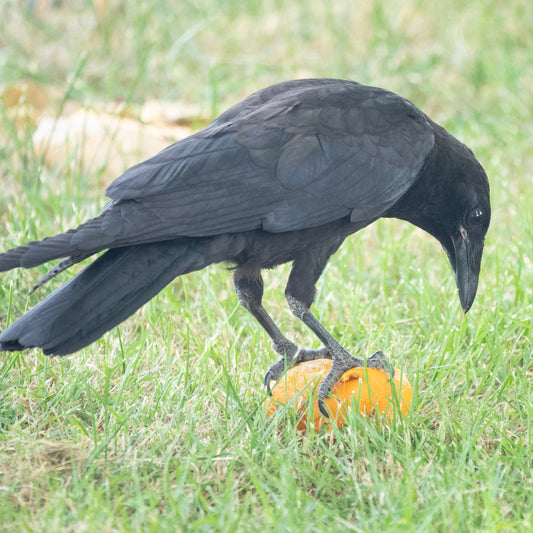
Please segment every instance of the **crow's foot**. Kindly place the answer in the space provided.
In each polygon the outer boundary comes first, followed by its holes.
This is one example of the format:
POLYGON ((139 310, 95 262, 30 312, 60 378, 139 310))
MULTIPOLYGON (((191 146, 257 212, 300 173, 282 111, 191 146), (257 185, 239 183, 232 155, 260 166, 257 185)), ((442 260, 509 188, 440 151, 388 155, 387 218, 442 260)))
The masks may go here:
POLYGON ((379 369, 389 373, 392 379, 394 376, 394 369, 386 357, 381 351, 377 351, 372 355, 366 359, 366 365, 364 360, 355 358, 343 350, 337 358, 335 353, 333 356, 333 363, 330 370, 321 383, 318 389, 318 404, 321 414, 325 417, 329 417, 329 414, 325 407, 324 400, 331 395, 334 386, 345 372, 353 368, 365 367, 379 369))

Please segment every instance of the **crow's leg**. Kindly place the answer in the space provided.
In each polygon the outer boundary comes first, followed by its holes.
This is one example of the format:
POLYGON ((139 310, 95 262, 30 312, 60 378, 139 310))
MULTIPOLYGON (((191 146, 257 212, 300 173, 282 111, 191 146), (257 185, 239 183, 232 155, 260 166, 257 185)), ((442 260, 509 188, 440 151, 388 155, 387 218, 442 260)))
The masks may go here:
POLYGON ((252 314, 264 329, 272 340, 274 349, 283 357, 268 369, 264 379, 265 386, 270 393, 270 383, 279 379, 287 368, 297 363, 307 360, 332 357, 326 349, 310 350, 300 348, 294 343, 285 337, 274 322, 262 304, 263 288, 263 280, 259 269, 237 268, 234 273, 234 280, 235 288, 240 304, 252 314))
POLYGON ((331 393, 332 389, 344 372, 352 368, 361 367, 376 368, 384 370, 394 375, 393 369, 382 352, 376 352, 370 357, 365 360, 353 357, 326 329, 311 311, 310 307, 315 296, 315 284, 325 265, 326 258, 321 261, 316 257, 300 258, 294 262, 285 293, 291 312, 310 328, 313 332, 322 342, 333 361, 330 371, 320 384, 318 391, 318 402, 321 413, 325 416, 329 416, 324 405, 324 401, 331 393))

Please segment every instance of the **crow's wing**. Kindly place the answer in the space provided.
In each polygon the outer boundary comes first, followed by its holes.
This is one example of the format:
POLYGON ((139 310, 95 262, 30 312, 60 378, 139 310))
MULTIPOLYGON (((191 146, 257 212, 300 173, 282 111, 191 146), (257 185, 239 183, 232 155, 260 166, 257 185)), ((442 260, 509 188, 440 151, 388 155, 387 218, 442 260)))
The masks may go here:
MULTIPOLYGON (((104 233, 128 244, 181 236, 202 236, 261 228, 267 231, 280 232, 314 227, 348 215, 354 220, 375 219, 384 213, 415 181, 434 143, 433 130, 425 115, 406 100, 389 92, 344 81, 303 80, 299 83, 281 84, 260 92, 230 109, 205 130, 169 147, 150 159, 128 170, 108 188, 107 193, 116 203, 99 222, 104 233)), ((78 232, 78 237, 83 242, 85 232, 78 232)))
POLYGON ((129 169, 109 186, 107 194, 112 200, 101 215, 74 230, 40 242, 39 246, 21 247, 20 266, 32 266, 42 261, 44 246, 55 247, 55 257, 63 257, 68 243, 68 254, 85 254, 107 248, 182 237, 202 237, 228 232, 241 232, 260 228, 272 232, 283 232, 315 227, 346 216, 355 221, 370 221, 379 217, 401 197, 415 181, 434 144, 433 128, 427 117, 408 101, 388 91, 341 80, 299 80, 275 85, 252 95, 224 113, 204 130, 167 148, 153 157, 129 169))

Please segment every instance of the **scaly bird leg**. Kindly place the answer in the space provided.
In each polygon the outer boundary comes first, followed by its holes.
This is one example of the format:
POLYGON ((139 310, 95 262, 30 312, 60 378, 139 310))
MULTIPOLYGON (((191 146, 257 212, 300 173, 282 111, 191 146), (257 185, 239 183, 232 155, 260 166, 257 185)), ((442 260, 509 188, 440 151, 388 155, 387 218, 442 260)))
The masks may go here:
POLYGON ((325 349, 330 353, 333 363, 330 370, 321 383, 318 390, 318 403, 320 411, 325 417, 329 416, 324 404, 324 400, 330 395, 334 386, 342 375, 349 369, 359 367, 375 368, 384 370, 394 377, 394 370, 384 355, 381 351, 376 352, 370 357, 366 359, 366 364, 363 359, 354 357, 343 347, 337 342, 334 338, 324 327, 307 306, 288 294, 287 299, 292 313, 306 324, 324 344, 325 349))
POLYGON ((333 361, 329 372, 321 383, 318 390, 318 402, 321 413, 325 416, 329 416, 324 405, 324 401, 331 393, 333 388, 343 373, 352 368, 366 366, 385 370, 392 374, 393 370, 386 358, 381 352, 377 352, 366 360, 354 357, 331 335, 310 310, 316 290, 315 285, 321 274, 329 257, 340 246, 342 239, 333 240, 329 239, 330 248, 321 247, 309 248, 293 262, 293 267, 291 271, 285 293, 291 312, 310 328, 313 332, 322 342, 333 361))
POLYGON ((240 304, 254 316, 272 340, 273 348, 283 357, 278 361, 269 367, 264 379, 264 384, 270 394, 271 383, 279 380, 286 370, 293 365, 308 360, 323 358, 331 358, 331 354, 324 348, 316 350, 303 349, 285 337, 279 329, 262 304, 263 282, 260 270, 239 268, 234 271, 234 280, 235 288, 240 304))

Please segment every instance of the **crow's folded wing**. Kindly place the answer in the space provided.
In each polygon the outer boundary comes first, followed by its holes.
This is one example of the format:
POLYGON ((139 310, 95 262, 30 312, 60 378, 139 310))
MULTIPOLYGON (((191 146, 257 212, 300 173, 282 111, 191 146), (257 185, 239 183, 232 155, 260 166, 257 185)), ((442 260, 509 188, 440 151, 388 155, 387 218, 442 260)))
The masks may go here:
POLYGON ((129 243, 181 236, 205 236, 226 232, 237 232, 260 228, 274 233, 315 227, 348 215, 354 220, 377 219, 403 195, 416 179, 434 143, 433 130, 425 116, 406 100, 389 92, 346 82, 307 86, 303 79, 300 90, 276 91, 271 99, 265 98, 254 106, 245 100, 223 115, 204 131, 169 147, 154 157, 128 170, 108 188, 107 194, 117 203, 104 215, 101 230, 129 243))
POLYGON ((408 101, 388 91, 342 80, 298 80, 278 84, 258 92, 232 107, 204 130, 167 148, 151 158, 129 169, 109 186, 107 193, 111 201, 101 215, 66 233, 41 241, 37 246, 21 247, 20 266, 32 266, 42 261, 46 246, 53 248, 54 258, 77 253, 83 255, 102 249, 183 237, 200 237, 259 229, 271 232, 283 232, 312 228, 348 216, 354 221, 371 221, 383 215, 415 182, 434 144, 433 127, 427 117, 408 101))

